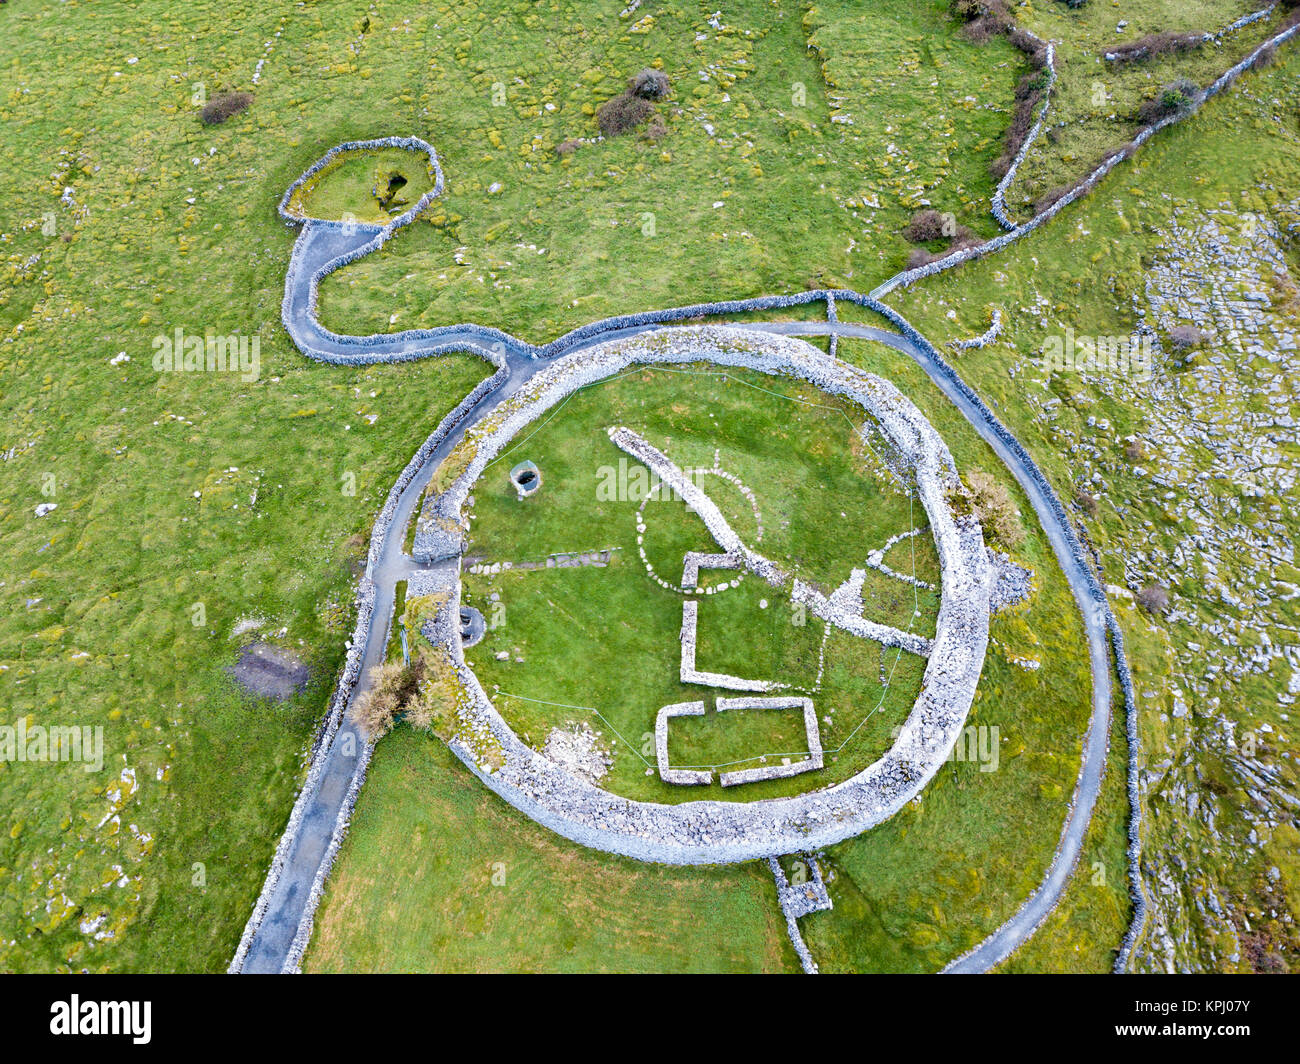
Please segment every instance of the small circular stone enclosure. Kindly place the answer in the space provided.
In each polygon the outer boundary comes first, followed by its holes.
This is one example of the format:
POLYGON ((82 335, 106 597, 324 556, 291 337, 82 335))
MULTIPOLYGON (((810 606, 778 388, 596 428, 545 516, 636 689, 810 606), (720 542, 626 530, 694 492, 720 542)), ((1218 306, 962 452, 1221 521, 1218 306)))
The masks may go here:
POLYGON ((460 643, 463 648, 468 648, 477 645, 483 638, 486 631, 486 624, 482 613, 476 608, 461 604, 458 615, 460 643))
MULTIPOLYGON (((518 433, 580 388, 639 364, 712 363, 798 379, 853 402, 873 417, 910 470, 934 537, 941 573, 939 612, 919 694, 889 751, 843 783, 789 797, 747 802, 706 800, 669 804, 630 800, 599 788, 525 744, 502 717, 463 657, 458 640, 448 647, 461 687, 460 725, 450 747, 494 792, 545 826, 584 845, 645 860, 676 864, 725 863, 822 848, 856 835, 888 819, 922 790, 942 765, 964 725, 984 663, 994 571, 977 519, 952 512, 947 497, 960 483, 950 451, 924 415, 890 383, 795 339, 711 325, 665 329, 602 345, 565 357, 545 368, 467 433, 461 444, 467 459, 462 473, 433 504, 441 517, 465 523, 461 510, 475 481, 518 433)), ((839 606, 751 551, 743 563, 763 579, 828 615, 839 606)))
POLYGON ((417 138, 388 137, 375 140, 348 142, 331 149, 307 170, 287 189, 278 207, 281 218, 295 223, 342 224, 370 230, 408 222, 442 192, 442 173, 432 146, 417 138))
POLYGON ((541 488, 541 476, 539 468, 530 460, 524 460, 513 467, 509 473, 509 478, 518 495, 521 499, 535 494, 541 488))

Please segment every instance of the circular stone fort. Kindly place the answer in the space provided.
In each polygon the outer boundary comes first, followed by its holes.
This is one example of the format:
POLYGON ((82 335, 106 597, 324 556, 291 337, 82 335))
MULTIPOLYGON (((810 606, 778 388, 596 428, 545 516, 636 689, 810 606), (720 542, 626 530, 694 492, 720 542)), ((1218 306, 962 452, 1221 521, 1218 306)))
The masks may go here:
MULTIPOLYGON (((467 501, 484 470, 578 390, 636 367, 709 364, 795 380, 849 402, 874 422, 905 466, 929 524, 940 568, 940 601, 933 639, 865 618, 850 583, 828 595, 768 558, 740 536, 707 491, 631 427, 609 425, 609 440, 676 492, 707 528, 717 553, 687 553, 683 578, 682 681, 752 691, 757 687, 732 677, 694 670, 694 612, 701 569, 724 569, 762 582, 830 627, 923 656, 926 665, 919 693, 887 753, 840 783, 790 796, 749 801, 704 799, 670 803, 633 800, 601 788, 561 758, 547 757, 517 736, 465 659, 458 623, 461 585, 441 612, 435 638, 452 663, 456 679, 457 725, 451 748, 489 788, 538 822, 584 845, 645 860, 682 864, 733 862, 818 849, 858 834, 889 818, 924 788, 948 755, 966 721, 983 665, 996 569, 975 516, 954 514, 948 498, 961 487, 952 456, 932 424, 892 384, 795 339, 718 326, 665 329, 595 346, 550 362, 467 431, 444 465, 461 471, 444 491, 427 499, 423 521, 468 530, 467 501)), ((807 759, 723 774, 723 787, 820 769, 822 753, 810 699, 770 694, 717 699, 717 711, 768 709, 803 711, 809 750, 807 759)), ((704 714, 703 701, 663 706, 655 721, 659 773, 665 782, 688 785, 711 782, 711 773, 675 769, 666 762, 666 731, 675 717, 704 714)))

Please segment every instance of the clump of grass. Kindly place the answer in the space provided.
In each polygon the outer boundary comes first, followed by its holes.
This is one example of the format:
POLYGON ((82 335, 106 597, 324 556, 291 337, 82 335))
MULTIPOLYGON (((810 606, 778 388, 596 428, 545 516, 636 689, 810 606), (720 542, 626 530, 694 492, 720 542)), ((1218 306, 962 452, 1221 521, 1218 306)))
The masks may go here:
POLYGON ((1005 548, 1016 548, 1024 542, 1025 534, 1018 510, 1006 485, 987 472, 973 469, 965 478, 971 510, 979 519, 986 532, 1005 548))
POLYGON ((249 108, 254 100, 252 93, 240 91, 218 93, 205 104, 200 113, 202 123, 210 126, 221 124, 249 108))
POLYGON ((646 128, 640 135, 640 139, 656 144, 668 135, 668 127, 662 116, 655 114, 651 119, 646 128))

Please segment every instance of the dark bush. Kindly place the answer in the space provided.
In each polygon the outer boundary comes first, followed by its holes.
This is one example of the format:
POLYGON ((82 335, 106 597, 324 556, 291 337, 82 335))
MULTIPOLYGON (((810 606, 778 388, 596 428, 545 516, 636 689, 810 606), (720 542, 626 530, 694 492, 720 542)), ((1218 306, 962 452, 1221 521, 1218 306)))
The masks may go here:
POLYGON ((670 88, 669 79, 664 72, 651 68, 645 68, 632 77, 628 84, 628 90, 632 95, 645 99, 662 99, 668 95, 670 88))
POLYGON ((654 114, 654 105, 648 100, 627 92, 606 102, 597 109, 597 121, 602 132, 607 138, 627 133, 646 121, 654 114))
POLYGON ((1149 584, 1138 591, 1135 597, 1140 606, 1148 612, 1153 614, 1162 615, 1167 612, 1170 606, 1170 597, 1167 589, 1157 584, 1149 584))
POLYGON ((1277 51, 1276 46, 1270 43, 1258 53, 1252 63, 1252 68, 1257 70, 1266 68, 1272 65, 1276 59, 1277 51))
POLYGON ((1017 101, 1008 127, 1005 134, 1002 154, 990 166, 990 172, 996 180, 1001 180, 1020 151, 1032 130, 1036 120, 1037 110, 1041 102, 1049 79, 1047 71, 1043 69, 1026 75, 1017 85, 1015 95, 1017 101))
POLYGON ((951 235, 944 232, 944 216, 937 210, 927 208, 915 213, 903 231, 903 235, 910 241, 914 243, 927 243, 951 235))
POLYGON ((995 36, 1010 32, 1014 22, 1005 0, 950 0, 950 10, 954 17, 963 23, 962 32, 971 41, 978 44, 986 43, 995 36))
POLYGON ((935 260, 936 257, 932 255, 923 248, 914 248, 909 254, 906 263, 906 269, 911 270, 926 265, 935 260))
POLYGON ((1033 35, 1017 26, 1012 26, 1007 33, 1007 37, 1010 43, 1027 56, 1031 65, 1038 69, 1046 66, 1046 49, 1033 35))
POLYGON ((651 119, 647 127, 640 135, 641 139, 653 143, 657 143, 668 135, 669 130, 662 116, 655 114, 651 119))
POLYGON ((1076 494, 1075 499, 1076 505, 1090 517, 1096 517, 1099 511, 1099 502, 1097 498, 1086 492, 1082 491, 1076 494))
POLYGON ((206 125, 218 125, 246 110, 254 100, 253 94, 246 92, 227 92, 216 94, 205 104, 200 113, 201 121, 206 125))
POLYGON ((1050 81, 1050 75, 1045 68, 1024 75, 1017 84, 1014 95, 1018 101, 1032 99, 1036 102, 1040 99, 1042 93, 1047 87, 1050 81))
POLYGON ((1164 87, 1154 99, 1144 101, 1138 109, 1137 116, 1140 122, 1148 125, 1190 108, 1200 93, 1199 87, 1188 79, 1182 79, 1164 87))

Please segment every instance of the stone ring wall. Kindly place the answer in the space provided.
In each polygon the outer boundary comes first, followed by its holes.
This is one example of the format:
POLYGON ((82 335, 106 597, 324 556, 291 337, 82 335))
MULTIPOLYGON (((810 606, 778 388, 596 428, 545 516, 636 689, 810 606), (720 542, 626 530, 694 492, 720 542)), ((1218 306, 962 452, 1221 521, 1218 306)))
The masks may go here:
POLYGON ((673 805, 634 801, 609 793, 575 776, 523 743, 499 714, 453 640, 448 645, 467 704, 460 706, 463 725, 450 747, 484 783, 516 808, 558 833, 587 846, 644 860, 676 864, 725 863, 817 849, 854 836, 886 820, 918 794, 940 768, 964 725, 983 665, 988 635, 990 596, 994 574, 977 520, 952 514, 946 495, 960 483, 950 451, 924 415, 891 384, 796 339, 713 325, 660 331, 605 344, 562 358, 542 371, 469 432, 461 444, 471 456, 467 467, 432 505, 438 514, 463 522, 462 505, 483 470, 521 430, 579 388, 611 376, 634 364, 706 362, 795 378, 855 402, 876 419, 914 471, 918 493, 933 532, 941 566, 941 600, 933 645, 919 695, 892 748, 881 758, 841 784, 792 797, 748 802, 705 800, 673 805), (501 754, 499 768, 479 761, 485 741, 501 754))

